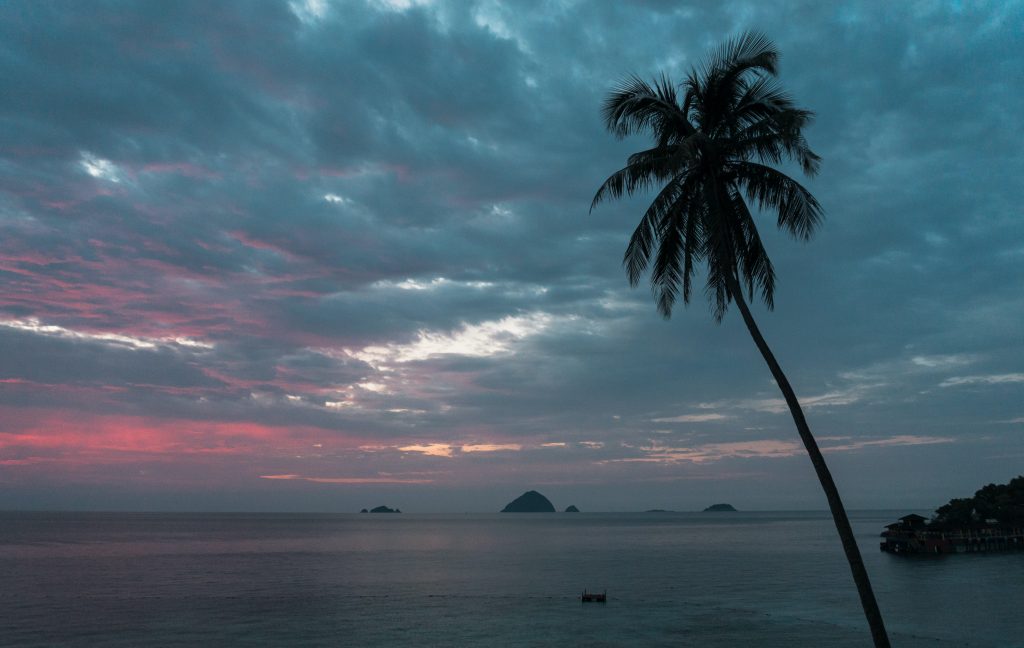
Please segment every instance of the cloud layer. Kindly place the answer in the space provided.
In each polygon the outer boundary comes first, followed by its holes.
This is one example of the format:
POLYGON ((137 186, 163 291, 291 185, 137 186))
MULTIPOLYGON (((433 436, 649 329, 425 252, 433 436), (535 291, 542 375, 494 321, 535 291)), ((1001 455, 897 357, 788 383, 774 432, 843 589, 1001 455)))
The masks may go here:
POLYGON ((745 28, 763 29, 783 51, 782 83, 819 117, 807 136, 824 160, 821 175, 808 185, 826 208, 826 226, 809 245, 790 241, 765 218, 762 233, 779 275, 776 312, 755 311, 801 396, 848 500, 854 506, 931 506, 1018 473, 1023 449, 1024 224, 1013 181, 1024 173, 1024 100, 1017 31, 1024 17, 1020 2, 835 7, 819 3, 665 3, 293 2, 60 3, 17 1, 0 6, 0 482, 0 506, 357 509, 383 496, 404 509, 492 510, 525 488, 543 485, 588 509, 695 508, 730 497, 746 508, 821 507, 783 403, 735 313, 716 327, 700 299, 667 322, 659 319, 647 290, 630 290, 618 262, 644 199, 587 209, 594 191, 644 140, 617 141, 603 130, 598 108, 605 93, 624 74, 683 76, 713 45, 745 28))

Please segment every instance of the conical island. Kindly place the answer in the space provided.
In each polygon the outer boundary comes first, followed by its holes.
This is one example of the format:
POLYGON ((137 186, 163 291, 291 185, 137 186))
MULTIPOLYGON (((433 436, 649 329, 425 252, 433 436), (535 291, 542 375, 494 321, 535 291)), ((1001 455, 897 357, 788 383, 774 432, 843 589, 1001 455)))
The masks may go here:
POLYGON ((538 492, 532 490, 525 493, 511 502, 502 509, 503 513, 511 512, 515 513, 520 512, 555 512, 555 508, 547 498, 538 492))

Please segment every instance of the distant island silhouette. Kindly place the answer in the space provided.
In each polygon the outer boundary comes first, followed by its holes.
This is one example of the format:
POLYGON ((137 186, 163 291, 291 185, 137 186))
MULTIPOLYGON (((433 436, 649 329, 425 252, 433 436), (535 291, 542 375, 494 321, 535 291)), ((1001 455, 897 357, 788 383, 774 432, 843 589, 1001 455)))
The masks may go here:
POLYGON ((643 512, 648 513, 671 513, 676 512, 672 510, 662 509, 650 509, 643 512))
POLYGON ((538 492, 532 490, 526 492, 505 506, 501 511, 503 513, 539 512, 555 512, 555 508, 547 498, 538 492))
POLYGON ((369 510, 365 509, 365 508, 360 511, 360 513, 402 513, 398 508, 393 509, 386 506, 382 505, 369 510))
POLYGON ((738 512, 731 504, 723 503, 714 504, 704 509, 703 512, 738 512))
POLYGON ((577 513, 581 511, 574 505, 569 505, 565 510, 566 513, 577 513))

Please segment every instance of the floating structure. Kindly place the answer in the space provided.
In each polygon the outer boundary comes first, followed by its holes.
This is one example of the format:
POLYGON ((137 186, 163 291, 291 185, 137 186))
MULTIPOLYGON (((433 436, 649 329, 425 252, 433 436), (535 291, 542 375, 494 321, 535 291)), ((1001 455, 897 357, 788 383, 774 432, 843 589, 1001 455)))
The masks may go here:
POLYGON ((607 601, 607 592, 606 590, 601 593, 589 592, 585 589, 582 594, 581 599, 582 602, 601 602, 603 603, 607 601))
POLYGON ((1024 528, 1005 527, 995 524, 970 528, 936 529, 931 527, 923 516, 912 514, 900 518, 898 522, 886 526, 886 530, 881 533, 882 541, 880 545, 881 551, 894 554, 942 554, 1017 551, 1024 551, 1024 528))

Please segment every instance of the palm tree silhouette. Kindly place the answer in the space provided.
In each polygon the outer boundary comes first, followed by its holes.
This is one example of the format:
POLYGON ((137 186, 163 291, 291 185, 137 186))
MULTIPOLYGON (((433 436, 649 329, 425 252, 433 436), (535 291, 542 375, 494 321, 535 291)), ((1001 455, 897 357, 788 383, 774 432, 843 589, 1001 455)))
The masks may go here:
POLYGON ((775 276, 747 202, 777 215, 777 225, 798 239, 809 240, 824 216, 820 205, 807 189, 771 165, 794 160, 808 177, 816 175, 821 160, 809 147, 801 131, 814 117, 810 111, 798 108, 775 80, 779 55, 773 43, 760 33, 746 32, 717 48, 700 68, 694 69, 677 89, 665 75, 650 84, 635 76, 622 81, 607 97, 602 110, 608 129, 620 138, 636 133, 650 133, 655 146, 629 156, 626 166, 609 177, 594 195, 591 211, 601 202, 650 189, 659 189, 628 243, 623 262, 631 284, 636 287, 650 265, 650 279, 659 312, 668 319, 678 297, 687 305, 691 296, 691 281, 697 266, 706 263, 706 290, 716 322, 721 322, 731 301, 735 302, 752 337, 783 394, 828 501, 876 646, 889 646, 886 630, 841 498, 792 387, 757 326, 744 297, 744 288, 752 301, 756 291, 769 309, 773 308, 775 276))

